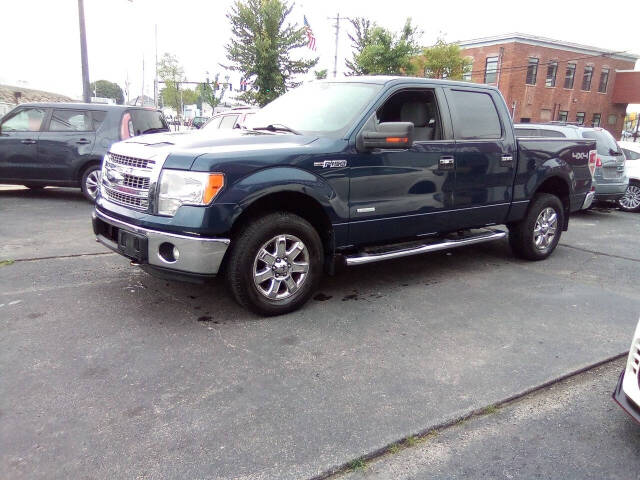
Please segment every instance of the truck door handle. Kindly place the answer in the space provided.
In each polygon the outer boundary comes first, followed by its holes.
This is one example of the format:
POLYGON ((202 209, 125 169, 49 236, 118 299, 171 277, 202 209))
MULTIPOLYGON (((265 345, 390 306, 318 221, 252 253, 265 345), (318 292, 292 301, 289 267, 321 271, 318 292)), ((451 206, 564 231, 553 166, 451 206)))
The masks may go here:
POLYGON ((439 168, 444 170, 453 169, 455 165, 454 157, 452 156, 441 156, 439 160, 439 168))
POLYGON ((503 166, 511 166, 513 163, 513 156, 511 155, 502 155, 501 159, 500 160, 500 165, 503 166))
POLYGON ((25 144, 35 144, 36 142, 36 140, 30 139, 24 139, 20 141, 22 142, 20 143, 25 144))
POLYGON ((91 143, 90 140, 85 139, 81 139, 76 142, 78 144, 87 144, 91 143))

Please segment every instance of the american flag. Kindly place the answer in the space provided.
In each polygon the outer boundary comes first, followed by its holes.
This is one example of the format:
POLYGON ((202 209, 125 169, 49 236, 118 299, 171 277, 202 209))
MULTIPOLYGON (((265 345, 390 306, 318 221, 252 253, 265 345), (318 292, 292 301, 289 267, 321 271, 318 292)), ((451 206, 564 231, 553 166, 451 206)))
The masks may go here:
POLYGON ((307 35, 308 43, 307 45, 309 49, 313 50, 314 52, 316 49, 316 40, 314 35, 305 15, 303 18, 304 18, 304 27, 307 35))

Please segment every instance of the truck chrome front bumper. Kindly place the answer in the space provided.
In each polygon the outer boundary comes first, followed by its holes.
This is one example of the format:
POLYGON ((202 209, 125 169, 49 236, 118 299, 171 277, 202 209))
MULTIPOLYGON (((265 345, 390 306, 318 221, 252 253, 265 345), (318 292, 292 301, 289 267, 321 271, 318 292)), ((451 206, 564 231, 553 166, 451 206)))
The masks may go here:
POLYGON ((139 264, 148 264, 166 271, 204 276, 217 274, 231 240, 222 238, 207 238, 169 233, 144 228, 129 224, 106 215, 98 210, 94 210, 92 217, 93 229, 97 240, 107 247, 139 264))

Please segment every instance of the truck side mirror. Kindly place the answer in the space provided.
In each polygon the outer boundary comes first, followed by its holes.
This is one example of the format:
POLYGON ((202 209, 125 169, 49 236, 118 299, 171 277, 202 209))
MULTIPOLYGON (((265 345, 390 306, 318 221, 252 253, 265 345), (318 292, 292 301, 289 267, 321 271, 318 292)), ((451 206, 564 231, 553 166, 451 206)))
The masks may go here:
POLYGON ((387 122, 378 124, 376 130, 363 129, 358 135, 356 141, 358 150, 369 150, 377 148, 382 149, 406 149, 412 147, 414 136, 414 124, 410 122, 387 122))

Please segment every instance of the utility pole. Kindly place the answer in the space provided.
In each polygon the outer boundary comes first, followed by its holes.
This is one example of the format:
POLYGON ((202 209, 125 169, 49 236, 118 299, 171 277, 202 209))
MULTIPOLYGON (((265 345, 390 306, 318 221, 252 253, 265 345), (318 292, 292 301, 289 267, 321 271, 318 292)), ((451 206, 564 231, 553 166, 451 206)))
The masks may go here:
POLYGON ((157 24, 155 24, 155 66, 154 89, 154 100, 155 108, 158 108, 158 57, 158 53, 157 44, 158 46, 157 37, 157 24))
POLYGON ((87 47, 84 13, 84 0, 78 0, 78 7, 79 23, 80 35, 81 53, 82 73, 83 95, 83 101, 86 103, 90 103, 91 99, 91 95, 89 75, 87 47))
POLYGON ((328 18, 337 21, 334 25, 335 31, 335 41, 334 62, 333 77, 335 78, 337 75, 338 48, 339 39, 340 21, 340 16, 338 12, 336 17, 330 17, 328 18))

